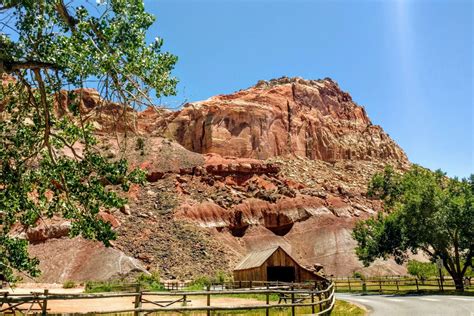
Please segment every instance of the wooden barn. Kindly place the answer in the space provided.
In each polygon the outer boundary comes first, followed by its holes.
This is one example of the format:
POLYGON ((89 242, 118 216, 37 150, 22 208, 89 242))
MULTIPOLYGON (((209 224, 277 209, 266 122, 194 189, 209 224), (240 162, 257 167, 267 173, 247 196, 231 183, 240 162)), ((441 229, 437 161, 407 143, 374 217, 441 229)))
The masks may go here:
POLYGON ((233 272, 234 277, 234 281, 272 281, 293 282, 316 281, 326 281, 326 278, 320 275, 314 270, 304 267, 288 254, 284 249, 279 246, 263 250, 251 252, 237 265, 233 272))

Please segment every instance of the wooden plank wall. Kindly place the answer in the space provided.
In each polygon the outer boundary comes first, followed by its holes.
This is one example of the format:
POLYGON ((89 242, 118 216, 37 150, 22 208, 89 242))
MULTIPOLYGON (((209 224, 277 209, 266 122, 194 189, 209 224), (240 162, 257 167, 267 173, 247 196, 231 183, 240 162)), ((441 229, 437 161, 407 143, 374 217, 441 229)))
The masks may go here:
POLYGON ((238 270, 234 271, 234 281, 267 281, 267 267, 272 267, 285 266, 294 267, 296 275, 295 278, 295 282, 300 282, 310 280, 317 280, 318 278, 312 273, 303 268, 288 255, 280 248, 279 248, 259 267, 243 270, 238 270))

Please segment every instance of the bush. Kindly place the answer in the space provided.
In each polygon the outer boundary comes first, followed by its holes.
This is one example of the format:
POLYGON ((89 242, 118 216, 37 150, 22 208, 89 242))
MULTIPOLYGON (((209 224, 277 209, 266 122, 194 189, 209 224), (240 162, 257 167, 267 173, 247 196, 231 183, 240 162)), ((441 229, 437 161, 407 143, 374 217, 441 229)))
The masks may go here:
POLYGON ((232 277, 228 274, 223 271, 217 271, 212 281, 214 283, 222 284, 222 283, 231 281, 232 279, 232 277))
POLYGON ((71 280, 68 280, 64 282, 62 287, 65 289, 75 288, 76 286, 75 282, 71 280))
POLYGON ((196 278, 185 288, 188 290, 202 290, 213 284, 223 284, 221 283, 232 281, 232 277, 227 273, 223 271, 217 271, 213 277, 210 277, 206 275, 203 275, 196 278))
POLYGON ((438 276, 438 270, 435 264, 434 263, 426 262, 422 262, 415 260, 409 260, 407 266, 408 273, 420 279, 421 280, 425 280, 430 277, 434 277, 438 276))
POLYGON ((365 277, 361 272, 357 271, 356 270, 353 274, 353 278, 357 278, 363 280, 365 279, 365 277))
POLYGON ((142 155, 142 156, 146 153, 144 152, 145 146, 145 142, 143 138, 139 137, 136 141, 136 145, 135 150, 140 151, 140 155, 142 155))
POLYGON ((150 290, 158 291, 165 290, 165 289, 164 285, 160 282, 160 277, 159 272, 155 271, 150 274, 145 274, 143 273, 139 275, 137 279, 137 283, 142 287, 144 287, 150 290))
POLYGON ((211 285, 212 283, 211 279, 207 276, 200 276, 195 279, 188 285, 186 289, 189 290, 201 290, 211 285))
POLYGON ((104 292, 109 292, 121 290, 120 286, 118 283, 104 282, 94 282, 88 281, 90 282, 86 282, 85 288, 85 292, 87 293, 104 292))

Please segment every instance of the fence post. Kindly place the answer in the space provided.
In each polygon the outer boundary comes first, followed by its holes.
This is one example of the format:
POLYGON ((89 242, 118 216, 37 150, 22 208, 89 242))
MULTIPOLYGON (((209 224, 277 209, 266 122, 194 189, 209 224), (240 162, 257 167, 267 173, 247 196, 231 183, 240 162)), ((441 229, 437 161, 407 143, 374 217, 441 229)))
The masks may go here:
POLYGON ((187 306, 187 295, 183 295, 183 306, 187 306))
MULTIPOLYGON (((208 293, 207 296, 207 306, 210 306, 211 295, 208 293)), ((211 314, 211 312, 208 308, 207 313, 208 316, 212 315, 211 314)), ((208 284, 207 289, 208 292, 210 291, 210 287, 208 284)))
MULTIPOLYGON (((140 286, 140 284, 136 284, 135 290, 136 294, 135 298, 134 307, 136 309, 141 308, 142 304, 142 296, 140 286)), ((141 312, 135 311, 134 312, 134 316, 140 316, 141 314, 141 312)))
POLYGON ((292 305, 291 310, 292 316, 296 315, 295 312, 295 307, 294 305, 295 301, 294 286, 292 281, 291 290, 291 303, 292 305))
POLYGON ((252 280, 250 280, 249 284, 249 288, 252 289, 252 280))
POLYGON ((348 278, 348 282, 349 292, 351 292, 351 286, 350 279, 348 276, 347 280, 348 278))
POLYGON ((322 299, 322 294, 320 293, 316 294, 318 295, 319 308, 319 312, 321 312, 323 309, 321 301, 322 299))
POLYGON ((46 289, 45 288, 44 293, 45 298, 43 299, 42 310, 42 315, 45 316, 47 315, 47 298, 49 291, 50 290, 46 289))
POLYGON ((312 314, 315 314, 315 310, 314 299, 314 291, 315 291, 314 289, 311 293, 311 301, 312 305, 311 306, 312 314))
POLYGON ((383 281, 379 280, 379 292, 382 293, 382 282, 383 281))
POLYGON ((399 291, 399 280, 398 279, 396 280, 397 292, 399 291))
POLYGON ((438 286, 440 291, 444 291, 443 282, 441 278, 439 278, 438 280, 437 278, 438 286))
MULTIPOLYGON (((266 305, 269 305, 269 284, 267 283, 266 301, 266 305)), ((267 306, 266 311, 266 316, 269 316, 269 309, 267 306)))
POLYGON ((419 292, 419 289, 418 280, 419 279, 415 278, 416 284, 417 292, 419 292))

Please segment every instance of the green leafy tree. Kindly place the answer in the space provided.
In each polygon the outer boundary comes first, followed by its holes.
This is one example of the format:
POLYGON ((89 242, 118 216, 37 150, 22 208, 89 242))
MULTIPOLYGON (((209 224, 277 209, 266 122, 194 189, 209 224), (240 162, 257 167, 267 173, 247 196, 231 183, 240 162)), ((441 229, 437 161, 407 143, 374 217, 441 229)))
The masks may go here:
POLYGON ((59 216, 70 220, 72 224, 71 235, 102 241, 107 245, 115 236, 110 224, 100 219, 99 211, 121 207, 125 202, 116 189, 128 190, 131 183, 140 183, 145 179, 142 170, 130 170, 125 159, 111 161, 101 155, 97 149, 91 123, 81 110, 82 88, 91 80, 101 93, 102 104, 119 106, 118 120, 125 120, 127 109, 133 106, 151 105, 150 93, 154 92, 157 97, 174 94, 177 81, 170 75, 177 57, 161 51, 162 40, 157 37, 151 45, 146 42, 145 35, 155 18, 145 11, 143 0, 76 1, 50 0, 2 0, 0 4, 0 73, 3 79, 0 89, 0 273, 10 280, 14 280, 14 271, 38 275, 38 261, 27 254, 28 241, 17 236, 19 228, 25 230, 35 226, 44 219, 59 216), (62 113, 59 109, 65 99, 68 104, 68 113, 62 113), (69 91, 61 91, 65 86, 69 91))
POLYGON ((360 260, 367 266, 377 258, 385 258, 392 256, 400 264, 408 259, 408 253, 422 251, 434 262, 438 258, 442 259, 444 268, 452 277, 458 290, 463 290, 463 279, 472 264, 474 248, 474 176, 461 180, 449 178, 440 171, 434 172, 414 165, 410 170, 403 174, 398 174, 388 166, 383 173, 374 176, 369 187, 369 195, 383 199, 386 213, 380 213, 374 218, 358 222, 353 232, 353 236, 358 244, 356 252, 360 260))
POLYGON ((435 264, 430 262, 422 262, 415 260, 408 260, 407 267, 408 273, 414 276, 415 276, 423 281, 430 277, 434 277, 438 275, 438 270, 435 264))

